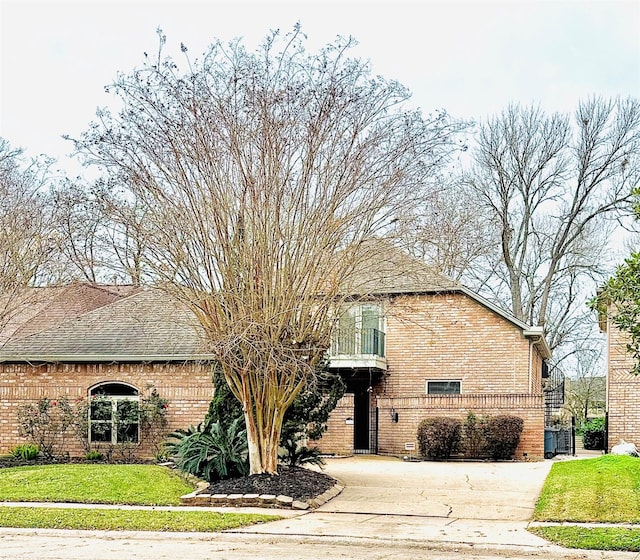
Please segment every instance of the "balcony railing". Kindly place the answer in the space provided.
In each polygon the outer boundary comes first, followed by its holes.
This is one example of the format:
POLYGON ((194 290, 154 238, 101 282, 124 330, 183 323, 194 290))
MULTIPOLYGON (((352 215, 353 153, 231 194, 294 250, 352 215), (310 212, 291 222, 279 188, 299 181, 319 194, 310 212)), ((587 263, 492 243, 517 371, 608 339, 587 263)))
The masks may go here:
POLYGON ((376 356, 384 358, 385 354, 385 333, 375 328, 356 328, 342 329, 338 328, 334 333, 331 349, 329 353, 331 357, 346 356, 376 356))

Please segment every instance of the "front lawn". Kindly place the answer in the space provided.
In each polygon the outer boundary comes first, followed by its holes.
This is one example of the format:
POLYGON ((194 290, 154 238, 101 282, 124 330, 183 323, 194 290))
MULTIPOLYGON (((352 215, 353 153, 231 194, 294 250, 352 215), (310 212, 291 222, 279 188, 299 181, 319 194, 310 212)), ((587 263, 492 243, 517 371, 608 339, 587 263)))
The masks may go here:
POLYGON ((640 459, 626 456, 603 455, 597 458, 558 462, 553 465, 544 485, 534 513, 534 520, 541 521, 601 522, 618 523, 640 523, 640 459))
MULTIPOLYGON (((190 492, 194 489, 174 472, 162 467, 149 465, 73 464, 26 466, 0 469, 0 501, 41 502, 66 502, 158 506, 171 506, 180 505, 180 496, 190 492)), ((214 512, 205 510, 199 511, 65 508, 0 506, 0 527, 102 530, 187 531, 211 532, 223 530, 278 519, 278 516, 214 512)))
MULTIPOLYGON (((605 523, 640 523, 640 459, 626 456, 605 455, 594 459, 575 460, 555 463, 546 479, 534 513, 534 521, 605 523)), ((600 527, 593 528, 565 526, 561 527, 533 527, 529 530, 541 537, 565 547, 588 549, 640 551, 640 528, 622 528, 600 527)))
POLYGON ((212 512, 205 509, 201 511, 177 511, 121 509, 77 509, 26 507, 0 507, 0 527, 93 530, 175 531, 180 532, 215 532, 278 519, 278 516, 254 514, 222 513, 212 512))
POLYGON ((147 505, 180 505, 179 497, 190 492, 194 489, 175 473, 166 468, 154 465, 72 464, 55 464, 6 468, 0 469, 0 501, 31 501, 147 505))

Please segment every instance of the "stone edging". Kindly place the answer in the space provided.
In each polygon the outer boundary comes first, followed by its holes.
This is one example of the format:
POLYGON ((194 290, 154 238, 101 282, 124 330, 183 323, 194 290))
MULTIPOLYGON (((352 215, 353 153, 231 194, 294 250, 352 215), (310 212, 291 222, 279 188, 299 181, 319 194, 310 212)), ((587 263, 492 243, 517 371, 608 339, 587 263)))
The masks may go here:
POLYGON ((205 482, 199 482, 196 489, 191 493, 181 496, 182 505, 212 507, 252 507, 273 508, 294 509, 301 510, 314 509, 322 505, 341 493, 344 488, 339 482, 317 497, 304 501, 295 500, 291 497, 282 495, 277 496, 269 494, 206 494, 209 484, 205 482))

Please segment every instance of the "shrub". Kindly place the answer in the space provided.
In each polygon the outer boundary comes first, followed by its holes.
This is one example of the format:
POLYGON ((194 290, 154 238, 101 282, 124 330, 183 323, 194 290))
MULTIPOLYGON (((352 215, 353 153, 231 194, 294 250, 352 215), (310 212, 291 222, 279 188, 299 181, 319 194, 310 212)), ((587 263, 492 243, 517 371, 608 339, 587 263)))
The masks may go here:
POLYGON ((598 418, 594 418, 585 423, 583 429, 583 445, 584 449, 593 450, 603 450, 605 445, 605 420, 602 416, 598 418))
POLYGON ((472 458, 477 458, 485 456, 487 452, 487 418, 478 416, 474 413, 470 411, 465 419, 463 432, 464 434, 463 439, 465 452, 465 456, 472 458))
POLYGON ((523 430, 524 422, 522 418, 511 415, 499 415, 494 417, 490 417, 487 422, 487 431, 486 435, 487 441, 487 450, 493 459, 511 459, 513 458, 523 430))
POLYGON ((41 398, 37 402, 24 405, 18 409, 19 434, 29 439, 33 445, 38 447, 44 459, 52 459, 60 454, 64 446, 64 439, 67 431, 70 426, 70 420, 65 413, 67 401, 64 397, 57 400, 52 400, 48 398, 41 398))
POLYGON ((141 428, 141 437, 146 441, 150 443, 154 451, 154 455, 161 454, 161 443, 166 438, 167 434, 169 401, 159 395, 158 391, 155 387, 149 386, 150 392, 142 396, 139 407, 139 420, 141 428))
POLYGON ((23 444, 15 446, 11 451, 11 455, 15 458, 25 461, 32 461, 37 459, 40 453, 40 449, 37 445, 29 444, 23 444))
POLYGON ((433 417, 421 421, 418 427, 417 436, 420 449, 421 455, 428 458, 437 460, 448 459, 452 454, 457 452, 460 447, 462 426, 460 421, 456 418, 442 417, 433 417))
POLYGON ((287 466, 293 467, 307 465, 314 465, 321 466, 325 464, 319 449, 314 447, 310 448, 301 444, 297 439, 287 439, 282 445, 283 452, 279 456, 280 461, 287 466))
POLYGON ((104 457, 102 453, 98 451, 94 450, 90 450, 92 451, 88 451, 85 455, 85 459, 88 461, 101 461, 104 457))
POLYGON ((225 428, 219 421, 206 423, 203 428, 201 424, 196 428, 192 427, 187 430, 179 430, 169 435, 169 440, 165 445, 166 449, 174 459, 179 469, 186 473, 191 474, 211 482, 221 479, 243 476, 248 473, 248 452, 246 431, 240 428, 243 418, 237 418, 225 428))

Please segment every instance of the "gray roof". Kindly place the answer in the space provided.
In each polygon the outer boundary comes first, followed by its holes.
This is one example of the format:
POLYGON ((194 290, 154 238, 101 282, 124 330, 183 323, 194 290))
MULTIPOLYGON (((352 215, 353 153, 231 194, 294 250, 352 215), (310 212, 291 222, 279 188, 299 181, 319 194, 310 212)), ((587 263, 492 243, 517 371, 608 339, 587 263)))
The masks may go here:
MULTIPOLYGON (((132 362, 212 360, 213 356, 207 352, 202 329, 195 316, 188 308, 160 290, 132 288, 124 290, 76 284, 64 289, 51 304, 39 308, 39 313, 30 316, 23 326, 13 330, 13 336, 0 350, 0 362, 132 362)), ((384 243, 370 244, 366 259, 358 265, 358 270, 345 290, 356 298, 407 294, 462 293, 508 321, 521 330, 524 336, 537 338, 541 342, 543 355, 549 357, 550 351, 544 339, 542 327, 531 327, 505 310, 411 256, 384 243)))
POLYGON ((440 273, 436 269, 417 259, 383 242, 370 243, 366 250, 366 258, 358 264, 357 271, 351 280, 347 289, 355 295, 375 295, 421 293, 456 291, 461 288, 461 284, 454 280, 440 273))
POLYGON ((193 314, 184 306, 158 290, 143 290, 78 316, 66 320, 50 328, 11 340, 0 350, 0 361, 69 362, 181 361, 205 359, 211 358, 204 351, 203 337, 193 314))

